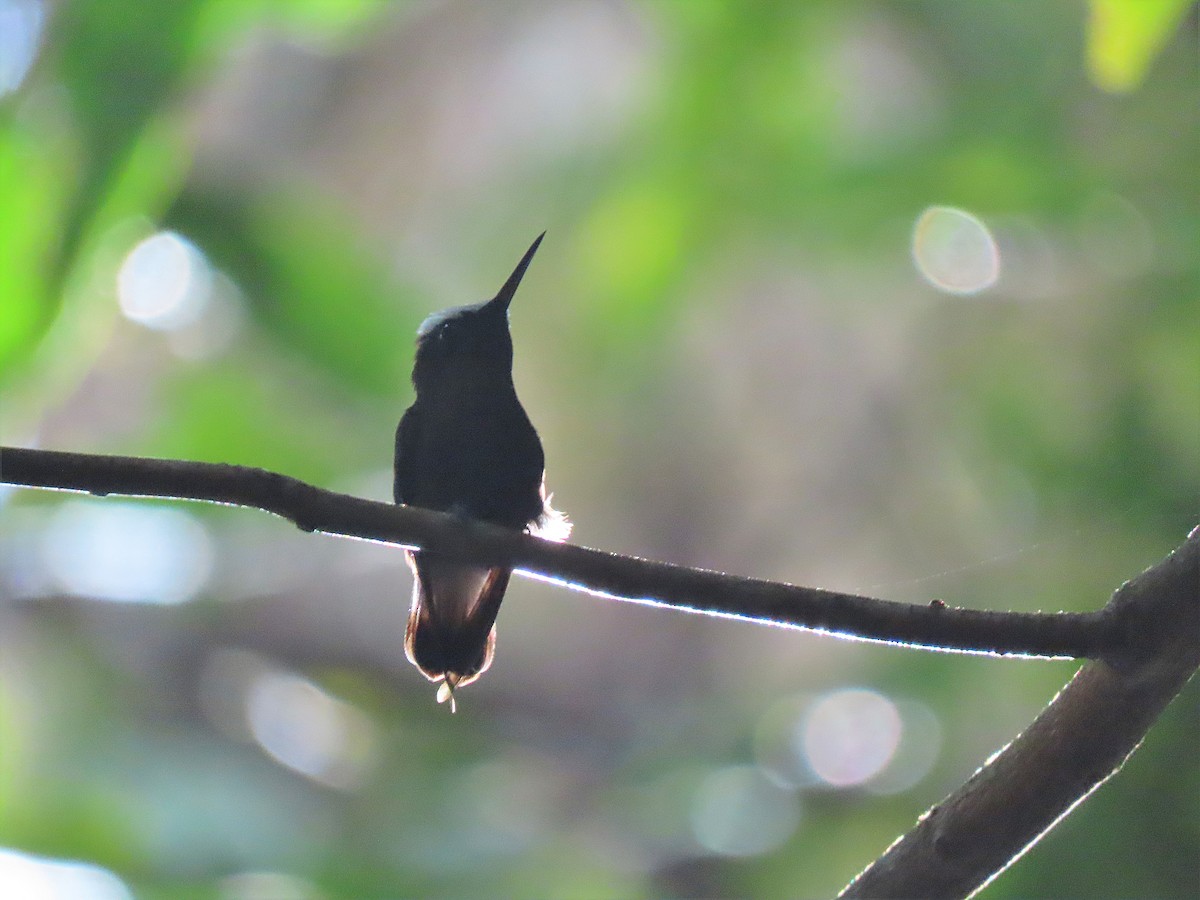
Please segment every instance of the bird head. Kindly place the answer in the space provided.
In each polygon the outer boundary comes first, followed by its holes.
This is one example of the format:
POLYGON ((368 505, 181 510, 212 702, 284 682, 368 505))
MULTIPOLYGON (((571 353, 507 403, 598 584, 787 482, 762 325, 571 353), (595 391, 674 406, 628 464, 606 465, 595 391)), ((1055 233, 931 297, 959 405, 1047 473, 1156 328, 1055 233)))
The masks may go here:
POLYGON ((519 285, 543 237, 544 232, 532 244, 495 297, 482 303, 451 308, 430 315, 418 329, 416 358, 413 373, 413 381, 418 390, 466 367, 483 372, 498 373, 511 377, 513 347, 508 325, 508 309, 519 285))

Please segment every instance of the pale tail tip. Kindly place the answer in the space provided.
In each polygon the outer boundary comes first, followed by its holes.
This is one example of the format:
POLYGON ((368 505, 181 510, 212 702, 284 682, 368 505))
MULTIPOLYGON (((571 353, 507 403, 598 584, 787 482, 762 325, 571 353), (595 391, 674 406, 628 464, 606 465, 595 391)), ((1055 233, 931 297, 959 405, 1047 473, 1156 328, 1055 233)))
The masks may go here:
POLYGON ((437 701, 440 705, 449 701, 450 711, 452 715, 456 712, 456 702, 452 686, 450 685, 448 681, 444 681, 439 687, 437 693, 437 701))

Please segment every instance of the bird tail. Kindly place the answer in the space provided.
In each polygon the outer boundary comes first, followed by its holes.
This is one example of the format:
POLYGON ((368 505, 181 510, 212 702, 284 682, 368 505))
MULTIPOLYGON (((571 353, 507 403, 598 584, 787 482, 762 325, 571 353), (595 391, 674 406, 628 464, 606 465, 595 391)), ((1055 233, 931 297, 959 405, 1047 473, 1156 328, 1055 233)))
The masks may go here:
POLYGON ((405 655, 431 682, 440 683, 439 702, 453 701, 453 691, 477 680, 493 663, 495 643, 495 620, 509 580, 510 570, 467 565, 424 553, 412 553, 409 558, 415 573, 413 597, 405 632, 405 655))

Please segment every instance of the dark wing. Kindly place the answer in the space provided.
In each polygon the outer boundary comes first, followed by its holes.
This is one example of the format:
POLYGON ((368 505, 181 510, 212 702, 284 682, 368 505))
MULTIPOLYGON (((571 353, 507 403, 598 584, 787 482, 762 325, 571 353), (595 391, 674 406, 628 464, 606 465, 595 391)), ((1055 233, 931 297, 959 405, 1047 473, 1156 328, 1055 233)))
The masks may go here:
POLYGON ((403 415, 398 425, 395 440, 394 467, 394 499, 397 504, 409 503, 414 495, 418 448, 421 426, 421 415, 418 405, 414 402, 403 415))
POLYGON ((538 490, 543 481, 545 464, 543 448, 539 436, 530 422, 527 430, 523 430, 521 437, 522 449, 516 456, 522 461, 522 470, 519 476, 524 484, 535 486, 538 490))
POLYGON ((519 408, 519 418, 506 436, 506 457, 504 463, 507 476, 502 507, 503 514, 494 520, 500 524, 517 529, 525 529, 541 517, 544 509, 543 487, 544 471, 544 453, 539 436, 522 409, 519 408))

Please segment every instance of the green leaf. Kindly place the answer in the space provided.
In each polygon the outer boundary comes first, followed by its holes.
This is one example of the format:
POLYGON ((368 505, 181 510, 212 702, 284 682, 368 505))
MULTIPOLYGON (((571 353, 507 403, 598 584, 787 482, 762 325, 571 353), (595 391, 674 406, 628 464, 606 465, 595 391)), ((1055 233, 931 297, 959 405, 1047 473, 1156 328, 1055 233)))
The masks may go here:
POLYGON ((8 123, 0 128, 0 257, 5 261, 0 270, 0 384, 10 376, 15 362, 29 352, 50 319, 44 273, 47 262, 52 257, 67 193, 65 173, 70 168, 49 141, 41 140, 28 129, 8 123))
POLYGON ((164 223, 197 242, 217 266, 230 275, 244 292, 253 316, 272 336, 340 380, 345 387, 389 398, 406 385, 412 357, 412 335, 428 309, 418 302, 405 302, 409 292, 391 278, 383 265, 363 250, 348 227, 338 227, 336 216, 310 198, 299 200, 278 194, 262 202, 184 194, 164 223))
POLYGON ((195 31, 202 4, 196 0, 174 0, 168 3, 147 3, 142 0, 83 0, 63 5, 55 23, 58 36, 57 75, 62 81, 85 154, 78 189, 65 225, 57 274, 61 277, 69 268, 94 213, 104 201, 111 185, 147 124, 169 103, 195 59, 195 31))
POLYGON ((1141 83, 1150 65, 1179 24, 1190 5, 1190 0, 1090 0, 1087 45, 1088 66, 1092 81, 1102 89, 1115 93, 1131 91, 1141 83))

